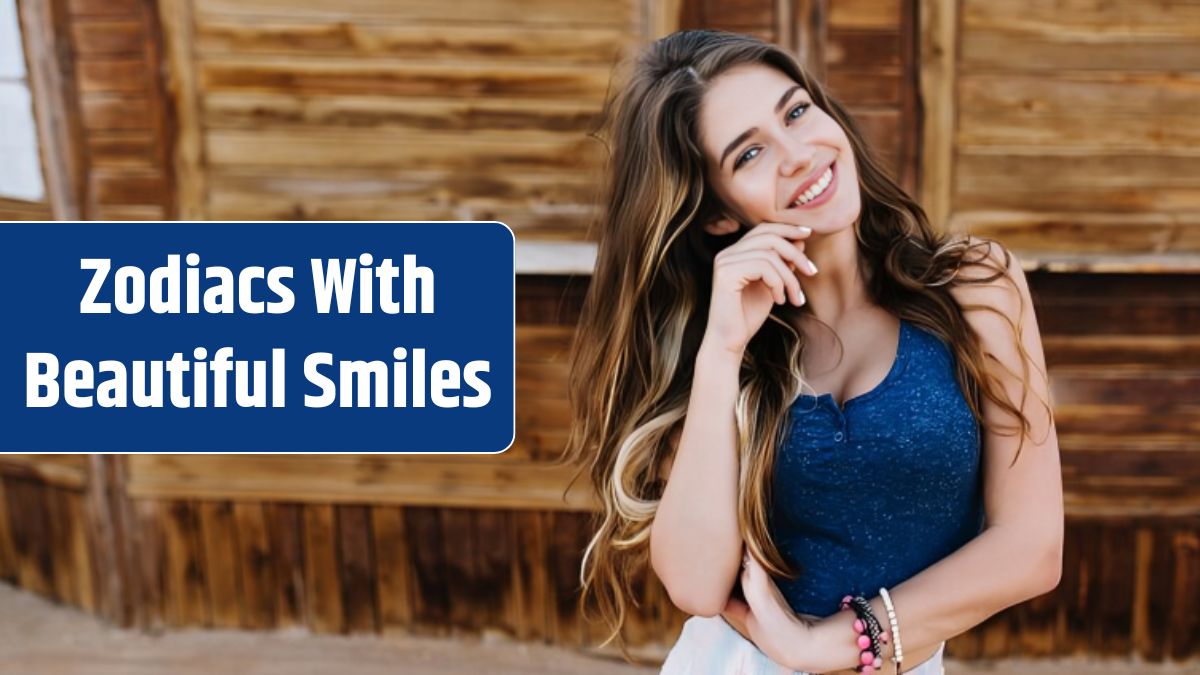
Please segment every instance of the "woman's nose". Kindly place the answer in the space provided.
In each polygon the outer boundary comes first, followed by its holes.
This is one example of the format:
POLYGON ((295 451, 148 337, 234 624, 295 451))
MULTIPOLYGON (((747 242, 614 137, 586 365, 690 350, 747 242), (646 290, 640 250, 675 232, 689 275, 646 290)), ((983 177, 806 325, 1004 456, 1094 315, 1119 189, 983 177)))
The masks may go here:
POLYGON ((787 139, 783 142, 782 153, 782 160, 779 171, 785 176, 803 172, 809 169, 813 163, 815 155, 815 149, 810 143, 794 139, 787 139))

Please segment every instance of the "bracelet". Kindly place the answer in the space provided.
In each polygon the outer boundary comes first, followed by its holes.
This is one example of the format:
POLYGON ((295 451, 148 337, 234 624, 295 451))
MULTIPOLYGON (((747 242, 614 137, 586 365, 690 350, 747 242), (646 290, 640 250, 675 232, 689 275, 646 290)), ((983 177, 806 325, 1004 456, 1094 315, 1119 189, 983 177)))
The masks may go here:
POLYGON ((896 671, 897 675, 902 673, 901 667, 903 658, 903 652, 899 624, 896 614, 895 609, 887 589, 881 587, 879 590, 880 596, 887 611, 891 632, 894 642, 894 652, 892 660, 896 665, 896 671))
POLYGON ((886 637, 868 601, 860 596, 844 596, 841 605, 842 610, 851 609, 856 616, 853 627, 857 635, 856 644, 860 651, 860 665, 856 666, 857 671, 868 675, 872 675, 882 667, 882 662, 880 645, 881 641, 886 641, 886 637))

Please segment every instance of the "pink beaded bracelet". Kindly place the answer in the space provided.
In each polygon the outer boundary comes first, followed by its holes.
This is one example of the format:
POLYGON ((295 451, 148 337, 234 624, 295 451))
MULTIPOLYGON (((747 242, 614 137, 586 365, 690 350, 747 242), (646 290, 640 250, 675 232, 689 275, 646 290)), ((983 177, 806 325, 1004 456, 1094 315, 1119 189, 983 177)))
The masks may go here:
POLYGON ((852 627, 857 635, 856 645, 860 650, 860 664, 855 669, 866 675, 872 675, 883 667, 880 646, 880 642, 886 642, 886 636, 866 599, 861 597, 844 596, 841 605, 842 609, 850 609, 857 615, 852 627))

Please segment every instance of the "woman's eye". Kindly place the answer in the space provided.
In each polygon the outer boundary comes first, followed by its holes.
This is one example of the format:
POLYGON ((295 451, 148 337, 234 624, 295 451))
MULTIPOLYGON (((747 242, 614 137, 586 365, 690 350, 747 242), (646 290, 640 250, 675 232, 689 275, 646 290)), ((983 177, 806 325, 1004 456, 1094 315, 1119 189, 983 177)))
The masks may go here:
MULTIPOLYGON (((732 168, 734 172, 747 162, 751 160, 758 155, 762 148, 756 146, 750 148, 745 151, 736 159, 732 168)), ((798 103, 789 110, 786 115, 786 119, 789 123, 799 118, 812 105, 809 103, 798 103)))
POLYGON ((754 158, 761 149, 758 147, 751 147, 740 155, 735 162, 733 169, 736 170, 742 166, 746 162, 754 158))
POLYGON ((790 121, 797 119, 807 110, 810 104, 806 103, 800 103, 793 107, 787 114, 787 120, 790 121))

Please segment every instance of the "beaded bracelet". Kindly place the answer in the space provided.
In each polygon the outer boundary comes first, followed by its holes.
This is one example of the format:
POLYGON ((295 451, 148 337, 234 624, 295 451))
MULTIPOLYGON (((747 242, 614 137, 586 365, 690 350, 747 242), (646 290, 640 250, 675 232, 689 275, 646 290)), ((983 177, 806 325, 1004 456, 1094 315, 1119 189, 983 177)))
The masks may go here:
POLYGON ((896 674, 899 675, 903 672, 902 668, 903 652, 899 624, 896 614, 895 609, 887 589, 881 587, 879 590, 880 596, 887 611, 891 632, 894 642, 894 651, 892 659, 896 666, 896 674))
POLYGON ((868 675, 872 675, 883 666, 880 645, 881 641, 886 642, 886 637, 868 601, 860 596, 845 596, 842 601, 841 606, 843 610, 848 609, 852 610, 856 616, 853 626, 858 636, 856 644, 861 651, 860 656, 860 665, 856 666, 857 671, 868 675))

